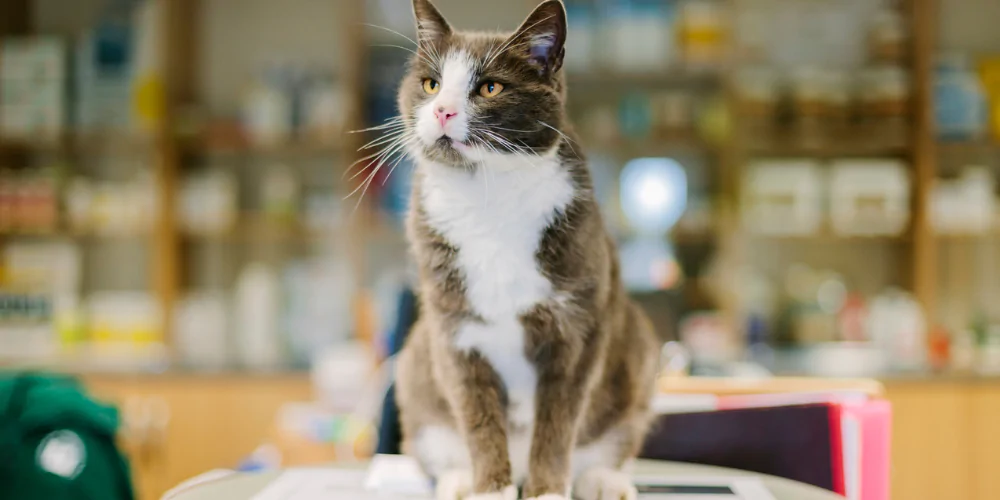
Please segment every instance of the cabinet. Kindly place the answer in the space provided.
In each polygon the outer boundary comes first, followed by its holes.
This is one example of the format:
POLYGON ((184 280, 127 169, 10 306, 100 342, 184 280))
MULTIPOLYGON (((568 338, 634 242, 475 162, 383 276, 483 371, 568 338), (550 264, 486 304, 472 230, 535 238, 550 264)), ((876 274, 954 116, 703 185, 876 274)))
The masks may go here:
POLYGON ((122 435, 122 444, 129 456, 133 470, 134 482, 139 500, 156 500, 166 491, 186 479, 215 468, 231 468, 269 438, 278 409, 287 403, 314 399, 307 375, 240 376, 212 375, 120 376, 84 376, 84 383, 96 398, 120 405, 126 422, 122 435), (149 416, 149 426, 139 422, 149 416))

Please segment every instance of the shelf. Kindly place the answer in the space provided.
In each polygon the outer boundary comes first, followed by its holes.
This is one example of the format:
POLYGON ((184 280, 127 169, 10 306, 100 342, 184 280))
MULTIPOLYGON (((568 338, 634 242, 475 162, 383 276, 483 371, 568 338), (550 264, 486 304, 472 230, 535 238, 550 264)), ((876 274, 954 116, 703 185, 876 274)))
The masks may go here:
POLYGON ((1000 143, 989 140, 951 141, 942 140, 937 143, 937 147, 939 154, 950 156, 956 156, 1000 154, 1000 143))
POLYGON ((609 153, 636 157, 645 156, 659 156, 684 151, 694 151, 707 152, 711 154, 717 154, 722 147, 694 135, 677 135, 679 136, 656 137, 633 139, 622 138, 609 141, 589 138, 581 138, 580 141, 587 153, 609 153))
POLYGON ((188 153, 215 156, 247 156, 270 157, 307 157, 330 156, 338 155, 345 152, 345 147, 341 143, 298 140, 274 144, 258 145, 236 140, 230 141, 209 141, 196 139, 180 140, 181 149, 188 153))
POLYGON ((910 152, 909 145, 874 144, 861 141, 839 141, 834 143, 810 145, 788 143, 782 144, 759 144, 747 146, 747 151, 754 156, 767 157, 806 157, 827 158, 896 157, 907 156, 910 152))
POLYGON ((26 231, 22 230, 0 231, 0 239, 38 240, 47 239, 99 240, 118 240, 145 239, 150 237, 150 233, 143 231, 91 231, 64 229, 52 229, 54 230, 36 231, 26 231))
POLYGON ((587 72, 573 73, 568 73, 567 78, 571 99, 575 92, 617 92, 638 89, 662 89, 692 87, 699 89, 721 87, 723 80, 721 73, 717 70, 709 69, 698 69, 683 67, 677 67, 666 70, 649 72, 621 72, 617 70, 612 70, 596 68, 587 72))
POLYGON ((909 236, 905 234, 901 235, 883 235, 873 236, 851 235, 844 235, 836 234, 825 230, 815 234, 803 235, 776 235, 747 232, 746 236, 751 239, 759 241, 769 241, 795 243, 821 244, 840 243, 903 243, 909 241, 909 236))
POLYGON ((77 154, 152 154, 155 144, 152 138, 142 136, 130 131, 102 131, 98 132, 69 133, 57 138, 30 140, 7 138, 0 138, 0 151, 23 152, 32 153, 62 155, 77 154))

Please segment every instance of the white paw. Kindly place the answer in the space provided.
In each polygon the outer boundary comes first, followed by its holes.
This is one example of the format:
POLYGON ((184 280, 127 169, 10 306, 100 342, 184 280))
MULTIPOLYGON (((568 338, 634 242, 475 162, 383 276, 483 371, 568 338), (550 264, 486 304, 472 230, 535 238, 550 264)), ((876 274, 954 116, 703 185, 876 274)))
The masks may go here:
POLYGON ((505 487, 502 492, 479 494, 466 496, 463 500, 518 500, 518 489, 514 486, 505 487))
POLYGON ((473 475, 471 470, 459 469, 444 472, 438 479, 436 486, 436 500, 462 500, 471 493, 473 484, 473 475))
POLYGON ((637 500, 638 494, 629 475, 617 470, 605 468, 593 468, 584 472, 576 479, 574 487, 574 496, 580 500, 637 500))

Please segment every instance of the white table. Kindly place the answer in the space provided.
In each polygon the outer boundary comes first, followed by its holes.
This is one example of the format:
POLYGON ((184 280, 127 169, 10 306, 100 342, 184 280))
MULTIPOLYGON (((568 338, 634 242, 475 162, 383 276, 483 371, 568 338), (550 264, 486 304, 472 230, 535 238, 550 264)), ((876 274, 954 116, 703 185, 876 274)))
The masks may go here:
MULTIPOLYGON (((741 471, 704 466, 663 462, 647 462, 639 461, 634 471, 637 476, 746 476, 759 478, 770 490, 777 500, 843 500, 843 497, 815 487, 784 479, 741 471)), ((275 472, 258 474, 237 474, 201 485, 180 494, 170 500, 249 500, 280 474, 275 472)))

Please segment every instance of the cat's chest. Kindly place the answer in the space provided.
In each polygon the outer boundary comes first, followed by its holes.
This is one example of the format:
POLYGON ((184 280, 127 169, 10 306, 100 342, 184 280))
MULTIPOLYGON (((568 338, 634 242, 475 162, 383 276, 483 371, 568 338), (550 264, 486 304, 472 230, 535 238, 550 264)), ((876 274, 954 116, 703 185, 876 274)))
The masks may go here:
POLYGON ((474 311, 486 321, 510 320, 527 311, 536 304, 550 298, 553 292, 551 283, 542 273, 536 255, 543 233, 562 209, 573 199, 573 187, 568 175, 555 160, 545 160, 531 168, 499 168, 492 171, 488 166, 469 172, 441 166, 431 167, 422 180, 422 202, 429 224, 458 250, 455 263, 463 276, 467 300, 474 311))

